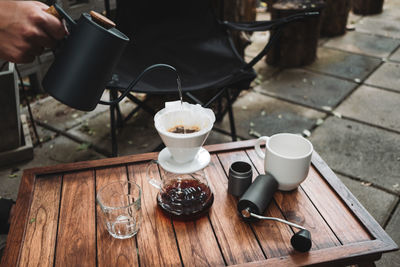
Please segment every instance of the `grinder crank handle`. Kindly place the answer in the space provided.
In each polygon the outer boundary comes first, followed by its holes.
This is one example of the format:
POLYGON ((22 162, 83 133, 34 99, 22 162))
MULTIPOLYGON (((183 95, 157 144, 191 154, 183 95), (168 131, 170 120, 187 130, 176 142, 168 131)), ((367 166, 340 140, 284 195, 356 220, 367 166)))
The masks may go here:
POLYGON ((302 230, 306 230, 306 228, 297 224, 290 222, 280 218, 274 217, 269 217, 263 216, 250 212, 250 209, 246 208, 248 209, 244 209, 241 211, 241 215, 245 218, 254 217, 258 219, 265 220, 272 220, 280 222, 294 227, 302 230))

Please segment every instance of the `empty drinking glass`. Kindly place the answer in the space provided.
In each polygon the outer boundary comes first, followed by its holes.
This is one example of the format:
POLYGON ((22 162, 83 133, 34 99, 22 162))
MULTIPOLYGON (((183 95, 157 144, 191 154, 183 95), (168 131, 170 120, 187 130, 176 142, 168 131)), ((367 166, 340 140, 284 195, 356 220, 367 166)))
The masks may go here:
POLYGON ((117 181, 108 184, 101 188, 97 194, 96 199, 101 208, 103 220, 106 227, 111 236, 120 239, 125 239, 134 236, 138 231, 140 227, 142 217, 141 210, 141 188, 136 183, 129 181, 117 181))

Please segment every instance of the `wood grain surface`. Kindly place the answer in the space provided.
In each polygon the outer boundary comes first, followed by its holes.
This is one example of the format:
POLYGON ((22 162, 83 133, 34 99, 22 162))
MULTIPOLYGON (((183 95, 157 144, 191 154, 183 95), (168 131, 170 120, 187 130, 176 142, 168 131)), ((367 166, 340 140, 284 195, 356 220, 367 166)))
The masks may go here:
MULTIPOLYGON (((173 225, 177 240, 183 265, 190 266, 224 266, 225 264, 223 256, 219 248, 218 242, 214 234, 212 226, 210 221, 209 216, 204 216, 194 221, 185 221, 173 220, 173 225)), ((162 169, 160 168, 160 174, 163 178, 166 172, 162 169)))
POLYGON ((205 216, 193 222, 174 221, 173 223, 184 266, 225 266, 223 256, 220 250, 210 222, 208 216, 205 216))
POLYGON ((96 234, 95 211, 95 192, 94 169, 87 171, 70 173, 63 176, 63 180, 57 240, 55 266, 95 266, 96 262, 96 234))
MULTIPOLYGON (((143 217, 143 221, 137 236, 139 258, 141 266, 181 266, 181 262, 173 228, 171 219, 165 217, 157 207, 156 198, 158 190, 149 184, 146 177, 146 173, 147 163, 145 164, 129 165, 128 172, 130 180, 135 180, 143 190, 141 206, 143 217)), ((159 172, 157 166, 153 164, 150 170, 152 177, 156 179, 160 179, 159 172)))
MULTIPOLYGON (((136 238, 124 239, 122 240, 113 238, 108 232, 104 223, 101 208, 97 203, 96 207, 97 241, 97 252, 98 266, 108 267, 111 262, 115 264, 115 266, 138 266, 138 259, 136 243, 136 238)), ((122 180, 124 181, 128 180, 127 171, 125 165, 120 167, 106 168, 101 168, 96 170, 96 195, 103 186, 109 183, 122 180)))
MULTIPOLYGON (((264 215, 288 219, 309 229, 313 240, 312 250, 307 253, 295 252, 290 245, 290 237, 297 230, 277 222, 264 221, 248 224, 239 219, 236 209, 237 199, 227 193, 229 165, 238 160, 249 162, 253 168, 253 178, 264 171, 263 161, 255 154, 253 147, 255 140, 207 146, 212 153, 211 162, 205 171, 214 194, 214 202, 208 215, 191 222, 173 221, 162 213, 155 202, 158 191, 147 182, 146 170, 149 160, 157 158, 157 153, 151 153, 30 169, 24 170, 6 247, 2 259, 1 266, 126 266, 217 266, 228 265, 251 266, 284 266, 317 264, 346 265, 373 261, 379 259, 382 253, 396 250, 399 248, 315 152, 312 160, 313 165, 307 178, 298 189, 290 192, 277 192, 264 215), (105 184, 119 179, 135 181, 142 189, 142 205, 143 221, 138 234, 133 238, 122 240, 111 238, 103 224, 100 209, 95 203, 96 192, 105 184)), ((153 178, 160 179, 160 169, 154 164, 150 170, 153 178)))
POLYGON ((57 234, 59 208, 61 188, 61 176, 56 175, 41 178, 36 181, 29 216, 29 223, 27 224, 25 236, 26 242, 24 242, 21 253, 20 266, 52 266, 54 262, 55 243, 57 234))
POLYGON ((358 220, 353 216, 349 210, 339 198, 336 194, 332 194, 332 190, 325 181, 321 179, 315 168, 312 167, 306 180, 301 185, 307 195, 334 232, 342 244, 352 243, 358 241, 362 241, 371 240, 371 237, 358 220))
POLYGON ((236 206, 236 199, 227 193, 227 187, 228 181, 224 172, 216 155, 212 155, 210 164, 205 170, 207 176, 214 194, 214 203, 211 209, 210 218, 226 262, 228 265, 237 264, 265 259, 265 257, 255 237, 251 228, 248 224, 242 222, 237 215, 236 206))
POLYGON ((297 253, 297 254, 284 257, 276 257, 262 261, 236 265, 235 266, 257 267, 272 266, 280 266, 284 267, 291 266, 330 266, 334 267, 339 266, 347 266, 360 263, 367 261, 374 261, 379 259, 379 253, 385 246, 380 240, 373 240, 359 243, 348 244, 343 246, 339 246, 325 249, 309 251, 308 253, 297 253), (365 254, 366 250, 372 253, 369 254, 365 254), (312 265, 309 263, 312 262, 312 265))
POLYGON ((371 234, 371 239, 378 239, 384 242, 388 247, 392 247, 394 249, 398 249, 397 245, 378 223, 368 212, 361 204, 357 199, 346 187, 334 173, 325 162, 319 155, 318 153, 313 153, 312 157, 312 161, 313 165, 320 175, 323 180, 328 184, 332 190, 331 194, 339 196, 342 202, 346 204, 347 208, 351 210, 351 216, 356 220, 360 221, 367 232, 371 234))

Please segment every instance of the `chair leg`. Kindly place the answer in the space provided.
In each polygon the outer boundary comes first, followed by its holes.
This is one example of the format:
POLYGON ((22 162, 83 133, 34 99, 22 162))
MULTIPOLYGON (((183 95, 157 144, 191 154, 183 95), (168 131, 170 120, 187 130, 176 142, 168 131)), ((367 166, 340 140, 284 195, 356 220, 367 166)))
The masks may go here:
POLYGON ((117 122, 117 126, 120 128, 122 128, 123 127, 124 119, 123 119, 119 104, 116 105, 117 122))
MULTIPOLYGON (((115 108, 117 116, 117 120, 116 124, 118 128, 119 127, 122 128, 123 126, 124 119, 123 119, 119 104, 117 103, 115 106, 115 108)), ((110 96, 112 100, 114 100, 118 98, 118 92, 114 90, 110 90, 110 96)))
POLYGON ((217 109, 217 121, 221 122, 223 118, 222 102, 222 97, 220 97, 218 98, 217 109))
POLYGON ((228 88, 225 90, 226 94, 227 102, 227 106, 228 110, 229 118, 231 133, 232 141, 236 141, 237 139, 235 124, 234 119, 232 107, 232 101, 231 101, 229 89, 228 88))
POLYGON ((112 157, 116 157, 118 154, 118 145, 116 135, 116 128, 115 113, 115 109, 116 109, 115 105, 110 105, 110 123, 111 133, 112 151, 112 157))

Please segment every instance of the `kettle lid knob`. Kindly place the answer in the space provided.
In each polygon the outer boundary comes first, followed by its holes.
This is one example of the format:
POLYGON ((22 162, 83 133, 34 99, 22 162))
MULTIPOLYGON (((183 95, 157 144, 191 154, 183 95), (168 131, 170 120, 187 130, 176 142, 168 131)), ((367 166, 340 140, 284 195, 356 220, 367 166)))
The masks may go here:
POLYGON ((113 28, 117 25, 115 23, 106 17, 97 12, 93 11, 90 11, 90 16, 91 16, 93 21, 94 21, 102 26, 107 29, 113 28))

